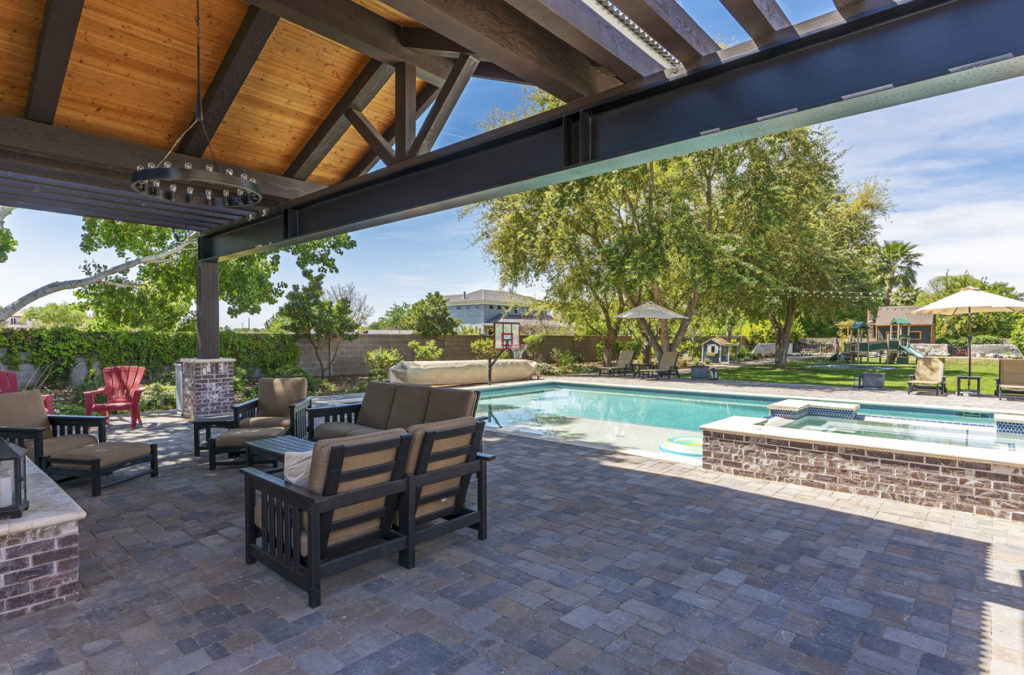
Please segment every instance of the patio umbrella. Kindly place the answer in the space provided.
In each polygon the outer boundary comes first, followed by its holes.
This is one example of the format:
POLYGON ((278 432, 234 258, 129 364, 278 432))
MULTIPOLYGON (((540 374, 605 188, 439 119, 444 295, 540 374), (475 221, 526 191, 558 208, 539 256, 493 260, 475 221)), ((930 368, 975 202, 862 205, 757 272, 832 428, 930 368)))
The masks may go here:
POLYGON ((667 308, 652 302, 646 302, 616 316, 615 318, 626 319, 664 319, 666 320, 687 318, 685 316, 667 308))
POLYGON ((973 287, 966 287, 958 292, 912 311, 913 314, 952 315, 968 315, 968 340, 969 375, 971 375, 972 359, 972 341, 971 318, 974 313, 990 313, 1024 311, 1024 302, 1013 298, 1006 297, 983 291, 973 287))

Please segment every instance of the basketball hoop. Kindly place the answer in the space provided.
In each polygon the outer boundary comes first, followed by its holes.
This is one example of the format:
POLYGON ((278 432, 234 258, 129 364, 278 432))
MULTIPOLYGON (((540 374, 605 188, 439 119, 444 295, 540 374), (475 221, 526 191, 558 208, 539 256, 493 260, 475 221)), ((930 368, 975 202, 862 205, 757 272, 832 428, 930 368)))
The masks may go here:
POLYGON ((514 359, 522 359, 524 355, 527 348, 525 345, 521 345, 510 349, 514 359))

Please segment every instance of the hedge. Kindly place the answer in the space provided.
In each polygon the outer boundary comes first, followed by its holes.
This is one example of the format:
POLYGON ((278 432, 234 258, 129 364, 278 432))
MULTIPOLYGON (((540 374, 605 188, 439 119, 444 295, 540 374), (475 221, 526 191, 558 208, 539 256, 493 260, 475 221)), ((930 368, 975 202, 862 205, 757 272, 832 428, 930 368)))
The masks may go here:
MULTIPOLYGON (((195 358, 196 336, 193 332, 116 331, 82 331, 72 328, 52 328, 48 329, 0 329, 0 360, 10 369, 26 363, 48 370, 50 383, 59 385, 68 383, 77 358, 100 367, 115 365, 143 365, 151 376, 159 375, 181 358, 195 358)), ((227 358, 235 358, 237 370, 274 369, 299 363, 300 350, 291 334, 256 334, 225 331, 220 333, 221 355, 227 358)))

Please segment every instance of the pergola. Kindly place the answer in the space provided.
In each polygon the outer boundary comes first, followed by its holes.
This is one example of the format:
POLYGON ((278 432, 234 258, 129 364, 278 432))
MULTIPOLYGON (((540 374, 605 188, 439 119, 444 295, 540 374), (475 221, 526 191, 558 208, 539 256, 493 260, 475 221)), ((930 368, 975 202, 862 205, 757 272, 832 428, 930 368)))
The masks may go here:
MULTIPOLYGON (((722 49, 676 0, 205 0, 203 4, 203 110, 219 161, 246 166, 264 191, 259 207, 224 208, 161 202, 128 190, 132 169, 162 156, 192 115, 194 83, 193 2, 189 0, 0 0, 7 35, 0 50, 0 204, 201 231, 198 272, 199 357, 219 356, 217 260, 347 232, 511 193, 919 99, 1024 74, 1024 12, 1016 0, 834 0, 835 11, 794 25, 775 0, 720 0, 751 39, 722 49), (533 84, 567 102, 564 107, 438 150, 432 149, 456 102, 472 76, 533 84)), ((204 136, 186 136, 175 159, 200 163, 211 155, 204 136)))

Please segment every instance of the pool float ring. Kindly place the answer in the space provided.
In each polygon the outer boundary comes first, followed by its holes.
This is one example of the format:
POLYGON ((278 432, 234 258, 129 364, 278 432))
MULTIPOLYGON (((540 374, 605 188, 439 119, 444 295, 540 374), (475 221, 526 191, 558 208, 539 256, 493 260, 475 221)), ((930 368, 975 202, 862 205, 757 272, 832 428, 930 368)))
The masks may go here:
POLYGON ((659 446, 660 451, 687 457, 698 458, 702 457, 702 437, 693 437, 679 436, 670 438, 662 442, 659 446))

